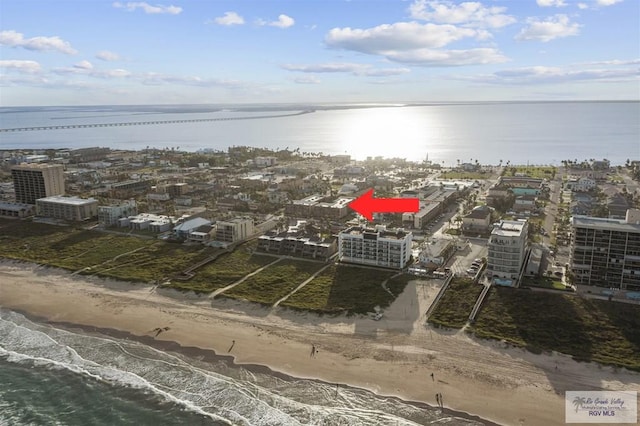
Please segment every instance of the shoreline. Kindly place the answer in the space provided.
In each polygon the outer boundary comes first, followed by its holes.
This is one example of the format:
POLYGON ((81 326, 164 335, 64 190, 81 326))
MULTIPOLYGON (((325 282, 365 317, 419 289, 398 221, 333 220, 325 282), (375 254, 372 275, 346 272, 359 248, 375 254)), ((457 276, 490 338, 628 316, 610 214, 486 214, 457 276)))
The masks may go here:
POLYGON ((379 323, 367 318, 338 316, 332 317, 293 312, 280 308, 274 310, 243 302, 220 300, 96 277, 78 276, 57 268, 0 259, 0 305, 53 326, 131 338, 148 345, 193 357, 220 360, 248 369, 261 369, 269 374, 292 379, 306 379, 366 390, 382 397, 397 398, 412 405, 435 407, 435 392, 443 393, 447 414, 491 424, 564 424, 564 390, 628 390, 640 387, 640 374, 593 364, 578 363, 563 355, 535 355, 520 349, 508 348, 498 342, 481 342, 462 333, 446 332, 425 327, 423 322, 424 306, 438 290, 430 284, 418 286, 412 282, 385 313, 385 319, 379 323), (156 338, 150 335, 156 327, 171 327, 156 338), (312 358, 308 355, 312 345, 318 347, 319 355, 312 358), (232 341, 236 342, 231 354, 228 349, 232 341))
MULTIPOLYGON (((12 311, 22 315, 33 322, 47 325, 71 332, 79 332, 90 335, 105 336, 116 339, 133 341, 167 352, 182 355, 188 359, 196 359, 207 364, 221 361, 233 368, 242 368, 254 373, 258 373, 273 376, 286 381, 304 380, 349 389, 371 392, 369 389, 353 386, 347 383, 329 382, 313 377, 297 377, 275 369, 268 365, 250 363, 248 364, 236 362, 236 358, 231 355, 218 354, 215 350, 183 345, 175 341, 157 340, 151 336, 141 335, 136 335, 126 331, 112 328, 103 328, 73 323, 50 321, 43 317, 36 316, 24 311, 11 309, 12 311)), ((389 395, 374 393, 378 397, 395 400, 420 408, 440 410, 443 414, 462 419, 476 421, 488 426, 501 426, 499 424, 470 413, 459 411, 446 407, 442 408, 434 406, 422 401, 405 400, 395 395, 389 395)))

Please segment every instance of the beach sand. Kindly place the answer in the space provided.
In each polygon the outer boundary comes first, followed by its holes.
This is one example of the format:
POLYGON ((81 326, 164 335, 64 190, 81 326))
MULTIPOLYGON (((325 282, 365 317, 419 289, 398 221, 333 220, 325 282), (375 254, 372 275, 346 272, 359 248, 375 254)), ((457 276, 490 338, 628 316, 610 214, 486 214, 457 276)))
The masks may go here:
POLYGON ((436 405, 435 394, 442 393, 445 407, 505 425, 541 425, 564 424, 564 391, 569 390, 636 390, 640 388, 640 374, 589 363, 578 363, 563 355, 537 355, 501 343, 476 340, 461 332, 445 332, 425 327, 424 314, 439 288, 439 281, 412 281, 379 321, 366 317, 326 316, 294 312, 281 307, 270 309, 246 302, 218 299, 143 285, 76 275, 57 269, 19 262, 1 261, 0 266, 0 306, 66 326, 114 330, 148 341, 152 339, 167 347, 174 342, 183 347, 195 347, 234 357, 235 363, 267 366, 276 372, 368 389, 378 394, 436 405), (157 328, 167 328, 155 337, 157 328), (311 356, 313 346, 317 352, 311 356))

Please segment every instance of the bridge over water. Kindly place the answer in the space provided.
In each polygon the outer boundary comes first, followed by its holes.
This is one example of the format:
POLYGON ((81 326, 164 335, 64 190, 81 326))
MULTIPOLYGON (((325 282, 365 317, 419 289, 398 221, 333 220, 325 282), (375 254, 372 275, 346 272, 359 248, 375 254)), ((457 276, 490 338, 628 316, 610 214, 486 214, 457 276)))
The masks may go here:
POLYGON ((73 124, 65 125, 43 126, 12 128, 0 128, 0 133, 31 131, 42 131, 68 129, 90 128, 111 127, 140 126, 150 125, 173 124, 192 123, 239 120, 261 119, 287 117, 302 115, 315 112, 315 110, 305 110, 300 112, 285 114, 249 116, 238 117, 189 119, 144 121, 130 122, 104 123, 73 124))

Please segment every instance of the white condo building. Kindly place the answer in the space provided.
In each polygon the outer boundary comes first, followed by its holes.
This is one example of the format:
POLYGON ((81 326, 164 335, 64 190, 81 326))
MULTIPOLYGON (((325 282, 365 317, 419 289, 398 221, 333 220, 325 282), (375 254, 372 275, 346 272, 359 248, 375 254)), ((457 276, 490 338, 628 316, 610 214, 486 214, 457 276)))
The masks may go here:
POLYGON ((575 284, 584 285, 591 285, 635 291, 640 290, 640 210, 634 209, 628 209, 624 220, 581 216, 573 216, 571 221, 572 229, 570 268, 573 273, 575 284))
POLYGON ((505 220, 500 222, 499 226, 493 229, 491 233, 488 245, 487 272, 487 277, 511 280, 517 280, 519 276, 525 257, 527 245, 528 225, 527 221, 509 221, 505 220))
POLYGON ((394 230, 388 230, 381 225, 374 228, 352 227, 339 233, 339 261, 344 262, 398 269, 403 268, 409 261, 411 254, 412 233, 400 229, 394 230))

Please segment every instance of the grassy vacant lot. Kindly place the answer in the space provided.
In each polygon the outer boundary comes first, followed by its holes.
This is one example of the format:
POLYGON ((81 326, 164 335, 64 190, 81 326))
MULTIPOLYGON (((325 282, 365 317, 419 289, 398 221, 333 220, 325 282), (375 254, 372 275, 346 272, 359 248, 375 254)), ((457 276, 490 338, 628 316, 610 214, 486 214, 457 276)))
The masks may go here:
POLYGON ((594 361, 640 371, 640 306, 623 303, 580 298, 576 296, 500 288, 493 288, 488 296, 472 329, 477 337, 503 340, 516 345, 527 347, 533 351, 556 351, 571 355, 577 360, 594 361))
POLYGON ((445 171, 440 174, 440 178, 443 179, 466 180, 464 179, 475 180, 482 180, 487 179, 492 175, 489 173, 477 172, 455 171, 445 171))
POLYGON ((287 259, 269 267, 222 294, 223 296, 242 299, 245 299, 267 305, 271 305, 286 295, 321 268, 325 264, 301 260, 287 259))
POLYGON ((474 284, 470 278, 459 277, 455 277, 451 282, 434 310, 428 319, 428 322, 435 325, 450 328, 461 328, 465 325, 472 310, 482 290, 483 286, 478 284, 474 284))
POLYGON ((389 281, 386 286, 394 296, 384 290, 380 284, 395 274, 395 271, 359 267, 346 265, 333 265, 281 304, 296 309, 314 311, 320 313, 344 313, 351 314, 372 312, 375 305, 385 309, 403 291, 411 276, 403 275, 389 281))
POLYGON ((525 174, 530 177, 534 178, 538 178, 545 179, 543 178, 551 179, 555 178, 556 168, 552 166, 530 166, 522 165, 520 166, 508 166, 504 168, 503 172, 503 176, 514 176, 518 173, 521 174, 525 174))
POLYGON ((191 290, 199 292, 211 292, 231 284, 237 281, 246 275, 276 260, 278 258, 252 253, 255 246, 255 241, 239 245, 232 253, 224 254, 212 262, 195 271, 195 276, 191 279, 187 281, 173 281, 170 287, 186 290, 191 290))
POLYGON ((157 280, 180 272, 189 266, 213 254, 217 249, 166 243, 157 240, 115 235, 81 229, 70 226, 58 226, 27 221, 6 221, 0 221, 0 256, 13 259, 29 261, 63 268, 75 271, 82 270, 82 274, 94 274, 123 280, 148 282, 157 280))

